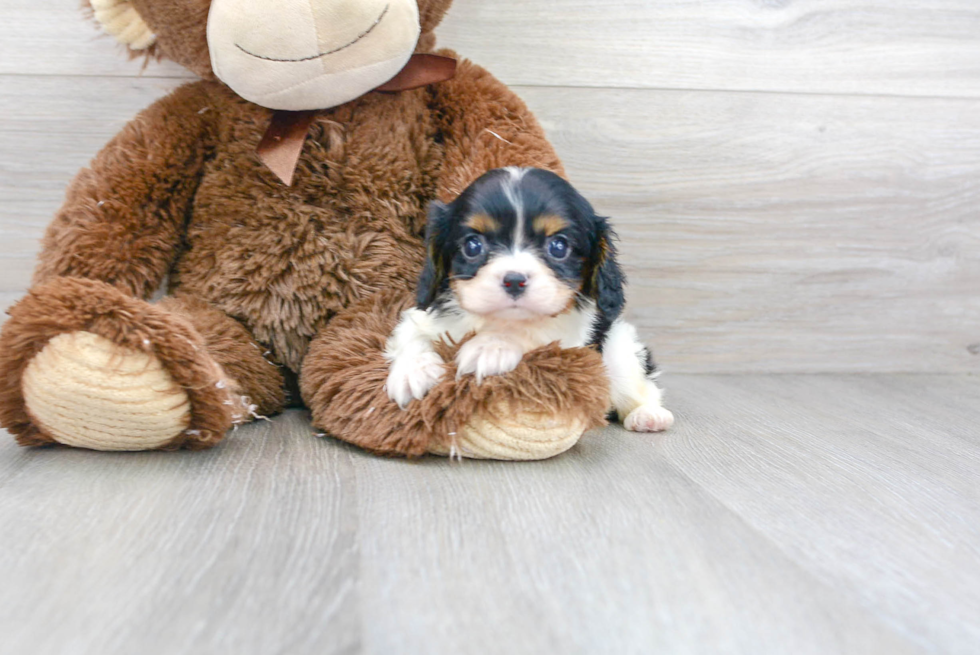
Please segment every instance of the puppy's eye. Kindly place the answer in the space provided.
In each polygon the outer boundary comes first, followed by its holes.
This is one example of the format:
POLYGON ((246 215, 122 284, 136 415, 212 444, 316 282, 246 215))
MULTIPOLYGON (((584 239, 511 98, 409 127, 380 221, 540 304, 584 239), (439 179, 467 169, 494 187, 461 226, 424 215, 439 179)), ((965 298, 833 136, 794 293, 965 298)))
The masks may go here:
POLYGON ((482 255, 484 248, 483 238, 478 235, 472 235, 467 237, 463 244, 463 255, 469 259, 474 259, 482 255))
POLYGON ((567 238, 559 235, 552 238, 548 241, 547 249, 549 256, 556 260, 564 260, 569 254, 570 250, 567 238))

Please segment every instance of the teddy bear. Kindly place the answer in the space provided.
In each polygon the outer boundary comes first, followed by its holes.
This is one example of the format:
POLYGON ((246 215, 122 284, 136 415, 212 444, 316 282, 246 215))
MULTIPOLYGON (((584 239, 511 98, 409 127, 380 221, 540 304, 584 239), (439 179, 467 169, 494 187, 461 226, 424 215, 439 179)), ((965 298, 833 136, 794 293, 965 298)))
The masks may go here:
MULTIPOLYGON (((590 349, 541 348, 528 354, 514 372, 478 383, 448 365, 445 377, 425 398, 401 410, 385 393, 385 343, 402 310, 411 307, 423 259, 426 210, 432 200, 450 201, 483 172, 503 166, 533 166, 564 175, 562 165, 534 116, 517 96, 480 66, 435 47, 434 31, 453 0, 89 0, 93 17, 134 55, 170 59, 199 75, 139 113, 75 178, 45 235, 30 290, 10 310, 0 336, 0 422, 23 446, 54 444, 109 451, 200 449, 216 446, 232 427, 301 404, 309 409, 313 430, 389 456, 447 455, 510 460, 546 458, 570 449, 587 429, 603 424, 610 396, 600 355, 590 349)), ((460 344, 441 343, 447 363, 460 344)))

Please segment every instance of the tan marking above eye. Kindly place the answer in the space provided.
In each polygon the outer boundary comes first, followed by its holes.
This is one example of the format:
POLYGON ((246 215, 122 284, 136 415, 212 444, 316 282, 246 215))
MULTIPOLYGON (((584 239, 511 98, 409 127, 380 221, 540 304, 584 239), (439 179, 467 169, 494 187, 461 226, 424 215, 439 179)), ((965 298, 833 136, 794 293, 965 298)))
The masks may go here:
POLYGON ((497 220, 486 214, 475 214, 466 221, 465 225, 478 232, 483 233, 490 233, 495 232, 501 228, 500 224, 497 220))
POLYGON ((540 233, 550 236, 568 227, 567 221, 559 216, 555 215, 544 215, 535 218, 532 223, 534 231, 540 233))

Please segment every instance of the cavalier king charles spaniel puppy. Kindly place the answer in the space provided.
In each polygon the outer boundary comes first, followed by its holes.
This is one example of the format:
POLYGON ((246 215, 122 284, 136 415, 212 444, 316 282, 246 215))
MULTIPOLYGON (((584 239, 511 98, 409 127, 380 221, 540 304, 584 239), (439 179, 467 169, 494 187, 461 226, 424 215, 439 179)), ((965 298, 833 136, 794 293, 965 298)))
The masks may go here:
POLYGON ((474 374, 477 381, 514 370, 526 352, 556 341, 566 348, 590 345, 600 351, 611 382, 612 409, 629 431, 661 431, 673 425, 673 414, 662 406, 662 393, 654 381, 657 371, 648 349, 639 341, 634 327, 621 319, 625 279, 616 261, 615 236, 606 219, 597 215, 588 201, 561 177, 542 169, 508 168, 486 172, 450 204, 432 203, 426 235, 427 259, 418 287, 417 308, 406 310, 388 342, 385 355, 390 364, 386 393, 403 408, 413 399, 422 399, 445 373, 444 363, 433 348, 433 341, 447 337, 457 342, 472 332, 474 336, 463 344, 456 357, 458 376, 474 374))

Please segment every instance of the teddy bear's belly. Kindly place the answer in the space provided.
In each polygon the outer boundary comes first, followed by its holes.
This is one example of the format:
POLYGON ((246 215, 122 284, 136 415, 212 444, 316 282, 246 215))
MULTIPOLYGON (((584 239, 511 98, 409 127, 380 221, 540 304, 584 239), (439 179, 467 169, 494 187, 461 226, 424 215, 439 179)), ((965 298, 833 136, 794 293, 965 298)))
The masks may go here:
POLYGON ((206 227, 189 229, 189 247, 176 266, 172 279, 173 291, 198 295, 245 324, 259 341, 267 345, 279 361, 297 371, 310 341, 326 320, 351 303, 386 287, 413 290, 422 264, 422 240, 403 227, 394 227, 394 220, 366 224, 336 216, 322 210, 295 207, 277 216, 252 215, 245 218, 214 220, 206 227))
POLYGON ((231 101, 229 113, 240 112, 227 120, 219 145, 206 165, 194 199, 186 234, 187 244, 170 277, 173 289, 198 295, 239 320, 287 366, 297 371, 311 339, 327 320, 353 302, 386 287, 414 290, 422 264, 422 243, 428 202, 435 196, 443 154, 426 92, 421 89, 394 95, 370 94, 346 105, 320 113, 310 126, 292 186, 284 187, 253 153, 269 118, 266 111, 240 100, 231 101))

